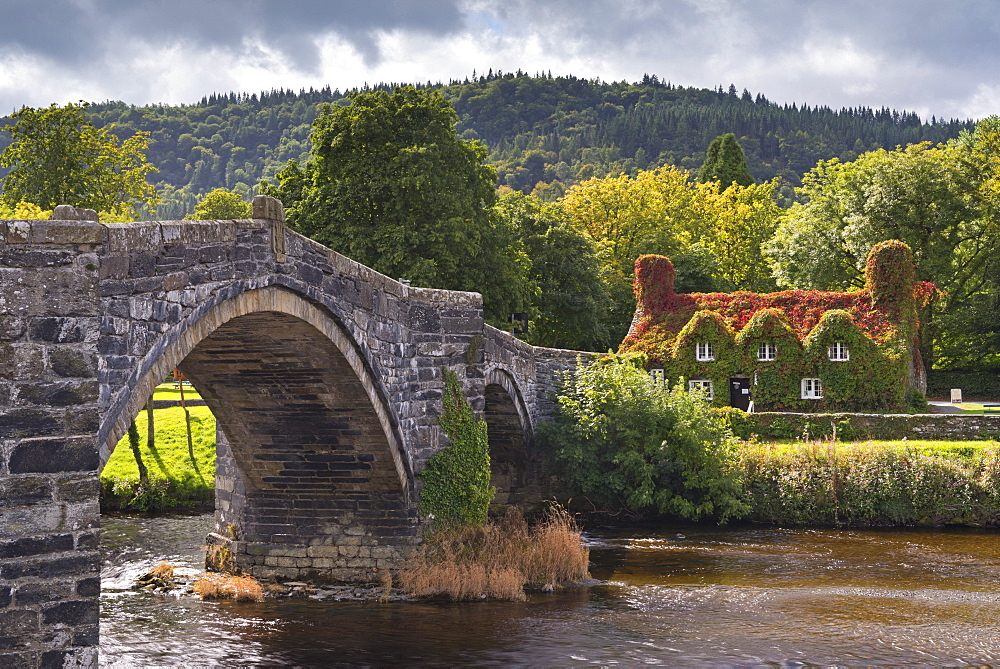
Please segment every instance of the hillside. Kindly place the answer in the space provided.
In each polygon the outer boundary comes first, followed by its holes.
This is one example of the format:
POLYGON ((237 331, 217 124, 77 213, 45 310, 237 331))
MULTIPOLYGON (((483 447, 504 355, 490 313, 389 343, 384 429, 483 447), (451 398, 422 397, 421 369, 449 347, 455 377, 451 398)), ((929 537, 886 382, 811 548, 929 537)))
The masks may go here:
MULTIPOLYGON (((923 122, 915 114, 884 109, 834 109, 774 103, 747 90, 683 88, 649 75, 639 83, 591 81, 574 77, 493 73, 436 87, 453 103, 460 118, 458 129, 462 137, 486 142, 501 184, 552 200, 578 180, 620 171, 632 172, 666 163, 697 169, 712 138, 729 131, 736 134, 746 153, 751 172, 758 181, 779 176, 791 186, 820 159, 835 157, 850 161, 863 151, 926 140, 938 143, 953 137, 972 124, 954 120, 923 122)), ((116 134, 125 137, 141 129, 151 132, 150 161, 160 169, 151 178, 164 194, 156 218, 177 218, 192 210, 197 196, 219 186, 247 191, 273 174, 290 159, 303 159, 308 155, 310 126, 324 103, 344 103, 344 95, 328 87, 320 90, 210 95, 195 105, 138 107, 119 102, 95 103, 89 110, 96 125, 114 124, 116 134)), ((0 150, 9 138, 0 137, 0 150)))

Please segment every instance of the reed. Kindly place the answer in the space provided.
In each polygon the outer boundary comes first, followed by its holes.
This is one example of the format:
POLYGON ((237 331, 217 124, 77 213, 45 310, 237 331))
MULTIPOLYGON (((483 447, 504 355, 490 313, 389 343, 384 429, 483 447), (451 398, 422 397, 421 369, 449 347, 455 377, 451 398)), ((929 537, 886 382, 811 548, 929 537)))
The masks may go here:
POLYGON ((498 520, 482 526, 453 528, 433 535, 417 554, 409 560, 399 574, 402 588, 414 596, 441 597, 456 601, 484 599, 516 601, 524 599, 525 587, 550 589, 588 578, 589 550, 581 546, 579 530, 570 515, 560 507, 552 507, 535 527, 530 527, 520 510, 511 508, 498 520))

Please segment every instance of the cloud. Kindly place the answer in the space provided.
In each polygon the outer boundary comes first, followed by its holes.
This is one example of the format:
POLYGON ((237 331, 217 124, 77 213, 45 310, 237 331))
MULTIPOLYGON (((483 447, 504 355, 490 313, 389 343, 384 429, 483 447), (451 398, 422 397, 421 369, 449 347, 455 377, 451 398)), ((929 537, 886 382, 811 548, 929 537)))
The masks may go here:
POLYGON ((645 72, 687 86, 712 87, 732 83, 775 101, 832 106, 887 106, 942 117, 993 114, 999 80, 993 66, 1000 57, 1000 15, 993 0, 965 0, 959 7, 935 0, 766 0, 371 0, 365 3, 333 0, 0 0, 0 113, 26 104, 37 105, 82 95, 91 100, 122 99, 133 104, 191 102, 213 91, 331 86, 342 89, 382 81, 443 81, 490 69, 543 71, 609 80, 638 80, 645 72))

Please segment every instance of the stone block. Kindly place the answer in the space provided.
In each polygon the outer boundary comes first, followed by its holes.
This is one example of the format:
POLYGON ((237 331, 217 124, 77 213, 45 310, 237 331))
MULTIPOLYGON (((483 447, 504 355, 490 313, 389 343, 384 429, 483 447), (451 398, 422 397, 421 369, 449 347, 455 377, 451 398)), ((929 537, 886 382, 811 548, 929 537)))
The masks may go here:
POLYGON ((5 638, 15 638, 39 631, 39 617, 37 612, 29 610, 9 610, 7 611, 0 611, 0 648, 10 648, 12 645, 4 645, 2 641, 5 638))
POLYGON ((56 485, 57 497, 62 501, 73 504, 92 502, 98 498, 100 490, 100 485, 99 478, 94 475, 88 475, 83 477, 61 478, 57 480, 56 485))
POLYGON ((7 541, 0 541, 0 559, 6 559, 73 550, 75 541, 70 533, 46 536, 25 538, 7 541))
POLYGON ((124 254, 144 252, 151 253, 159 251, 164 240, 160 224, 152 222, 144 223, 111 223, 103 225, 107 230, 108 237, 107 248, 108 252, 115 254, 124 254))
POLYGON ((88 317, 81 318, 67 317, 38 317, 31 320, 29 326, 29 338, 34 341, 53 343, 75 343, 92 342, 97 340, 99 331, 99 324, 97 319, 88 317))
POLYGON ((84 600, 77 600, 58 603, 44 608, 42 615, 44 624, 49 625, 61 624, 70 626, 87 625, 96 625, 99 621, 99 603, 95 597, 84 600))
POLYGON ((75 597, 73 590, 72 583, 61 581, 42 581, 40 582, 31 582, 19 584, 16 588, 14 595, 14 606, 26 607, 69 599, 75 597))
POLYGON ((8 438, 14 439, 32 436, 57 434, 63 431, 64 425, 59 415, 39 409, 25 409, 21 410, 10 410, 0 414, 0 439, 8 438))
POLYGON ((54 220, 50 221, 36 221, 32 223, 29 243, 35 244, 90 245, 103 245, 105 231, 104 226, 90 220, 77 222, 61 221, 54 220))
POLYGON ((91 378, 96 376, 97 370, 97 360, 93 353, 62 347, 50 347, 48 351, 49 365, 55 375, 66 378, 91 378))
POLYGON ((101 466, 93 438, 81 437, 75 438, 53 437, 22 440, 12 451, 9 462, 9 469, 12 474, 96 471, 101 466))
POLYGON ((30 578, 54 578, 68 576, 80 576, 90 574, 97 574, 99 569, 99 557, 96 551, 90 551, 79 554, 55 558, 47 558, 35 557, 18 561, 17 563, 0 565, 0 578, 7 579, 30 578))
POLYGON ((0 478, 0 508, 8 508, 32 505, 52 501, 53 485, 51 479, 44 477, 27 476, 29 477, 10 477, 0 478))

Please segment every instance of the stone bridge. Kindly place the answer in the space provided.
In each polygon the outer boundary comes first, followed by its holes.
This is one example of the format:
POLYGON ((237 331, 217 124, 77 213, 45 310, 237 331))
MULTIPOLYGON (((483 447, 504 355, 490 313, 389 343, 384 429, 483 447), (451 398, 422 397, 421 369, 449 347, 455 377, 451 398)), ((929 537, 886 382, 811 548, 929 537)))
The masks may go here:
POLYGON ((215 540, 232 550, 240 568, 262 578, 358 581, 394 566, 420 538, 417 473, 446 442, 437 424, 445 366, 459 374, 469 399, 489 423, 495 482, 502 502, 529 502, 540 494, 531 437, 537 423, 550 413, 556 372, 575 365, 576 352, 535 348, 485 324, 479 294, 409 287, 286 229, 280 202, 258 196, 250 220, 100 224, 90 211, 59 206, 50 221, 0 221, 0 666, 94 664, 98 639, 99 554, 99 472, 157 384, 176 366, 193 381, 218 421, 215 540))

